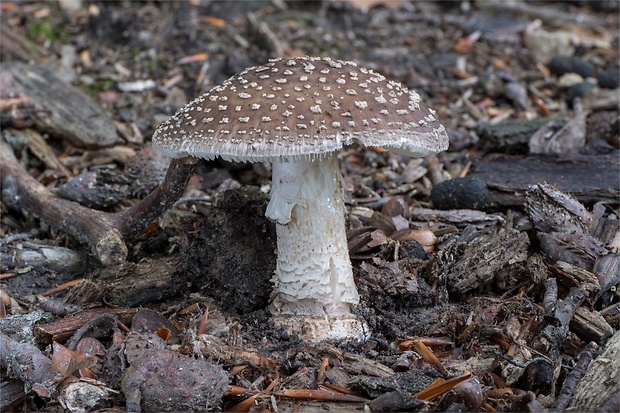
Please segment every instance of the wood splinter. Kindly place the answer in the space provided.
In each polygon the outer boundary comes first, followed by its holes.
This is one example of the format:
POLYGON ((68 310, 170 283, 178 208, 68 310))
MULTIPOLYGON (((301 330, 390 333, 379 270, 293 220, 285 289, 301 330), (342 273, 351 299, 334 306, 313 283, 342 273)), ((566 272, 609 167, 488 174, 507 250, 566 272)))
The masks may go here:
POLYGON ((151 222, 159 217, 177 201, 183 193, 198 163, 198 158, 189 157, 172 160, 163 182, 146 197, 128 209, 117 213, 111 213, 95 210, 56 196, 23 169, 14 154, 12 149, 4 140, 0 140, 0 174, 2 178, 2 196, 7 205, 13 209, 27 211, 51 226, 69 234, 81 242, 88 244, 93 255, 106 267, 124 262, 128 253, 125 240, 138 234, 151 222))

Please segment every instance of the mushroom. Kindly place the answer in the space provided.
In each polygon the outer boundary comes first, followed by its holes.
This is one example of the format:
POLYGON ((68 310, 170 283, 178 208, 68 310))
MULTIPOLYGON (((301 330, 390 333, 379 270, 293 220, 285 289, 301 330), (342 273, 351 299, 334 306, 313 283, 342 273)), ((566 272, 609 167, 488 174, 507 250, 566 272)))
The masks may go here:
POLYGON ((343 193, 343 179, 338 165, 337 152, 347 145, 355 143, 367 146, 379 146, 413 157, 421 157, 447 149, 448 137, 444 127, 439 124, 434 111, 423 104, 419 95, 377 73, 350 62, 314 57, 272 59, 265 65, 248 68, 194 100, 157 128, 152 139, 153 149, 175 158, 189 156, 211 159, 219 156, 225 160, 272 163, 272 187, 266 216, 277 223, 277 260, 270 310, 274 322, 314 343, 328 339, 347 339, 364 340, 369 334, 365 322, 350 312, 359 301, 347 247, 343 193))

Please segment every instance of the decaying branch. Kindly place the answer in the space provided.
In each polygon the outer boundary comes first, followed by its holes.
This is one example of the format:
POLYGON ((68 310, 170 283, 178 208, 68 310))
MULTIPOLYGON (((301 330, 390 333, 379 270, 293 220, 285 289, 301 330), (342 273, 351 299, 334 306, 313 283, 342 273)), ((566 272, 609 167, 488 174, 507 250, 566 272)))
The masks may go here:
POLYGON ((0 331, 0 366, 12 376, 20 378, 25 384, 28 390, 33 389, 41 396, 48 397, 55 391, 54 381, 56 377, 51 368, 52 361, 47 357, 36 347, 30 344, 20 342, 12 339, 0 331))
POLYGON ((559 412, 566 410, 573 395, 576 387, 586 373, 587 369, 599 348, 597 344, 593 342, 590 342, 579 355, 575 366, 571 372, 570 372, 565 381, 561 391, 555 403, 555 407, 559 412))
POLYGON ((29 242, 22 242, 18 248, 7 251, 0 251, 0 268, 29 267, 35 268, 40 267, 50 268, 55 270, 72 272, 76 273, 83 270, 88 262, 88 257, 84 253, 73 251, 67 248, 55 246, 49 246, 41 245, 29 242))
POLYGON ((143 231, 146 226, 160 216, 176 202, 183 194, 199 160, 193 157, 184 157, 186 158, 173 159, 170 163, 163 182, 152 191, 149 195, 133 206, 113 216, 114 225, 121 233, 125 237, 132 237, 143 231))
POLYGON ((12 208, 29 212, 38 217, 47 224, 63 231, 89 245, 92 253, 101 263, 107 266, 124 262, 128 252, 125 242, 126 238, 133 236, 140 232, 153 220, 161 215, 179 199, 186 187, 188 180, 192 175, 198 160, 190 157, 172 160, 164 181, 148 196, 132 207, 119 213, 108 213, 91 209, 70 201, 55 196, 21 167, 10 146, 2 140, 0 144, 0 174, 2 178, 2 190, 3 200, 12 208))
MULTIPOLYGON (((541 325, 532 346, 537 351, 548 356, 552 361, 556 361, 560 355, 561 351, 561 347, 565 340, 569 331, 569 325, 577 309, 588 295, 587 291, 581 288, 576 287, 571 289, 565 299, 557 301, 552 316, 541 325)), ((546 287, 553 288, 551 283, 546 287)))

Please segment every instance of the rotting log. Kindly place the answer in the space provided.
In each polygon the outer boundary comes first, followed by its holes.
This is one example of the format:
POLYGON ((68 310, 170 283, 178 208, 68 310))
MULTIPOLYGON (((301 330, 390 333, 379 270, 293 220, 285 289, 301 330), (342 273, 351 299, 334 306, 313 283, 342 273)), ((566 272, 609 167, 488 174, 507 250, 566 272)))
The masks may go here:
POLYGON ((541 118, 528 121, 516 121, 493 125, 484 124, 479 127, 477 131, 480 136, 480 149, 487 152, 493 151, 498 152, 504 152, 508 151, 515 152, 523 152, 527 151, 529 141, 531 136, 538 130, 545 125, 557 119, 541 118))
POLYGON ((67 140, 77 147, 98 148, 114 145, 119 139, 114 123, 95 101, 83 92, 63 80, 50 66, 42 65, 30 65, 14 62, 2 64, 2 71, 12 74, 16 88, 21 95, 30 97, 38 108, 30 115, 36 126, 40 129, 67 140))
POLYGON ((103 268, 96 273, 97 284, 106 289, 106 299, 112 302, 118 302, 130 307, 140 306, 148 302, 160 301, 177 293, 186 286, 182 279, 182 274, 185 264, 181 257, 175 256, 158 259, 144 259, 137 263, 126 262, 115 268, 103 268))
POLYGON ((9 145, 0 138, 0 174, 2 181, 2 200, 11 208, 33 214, 49 225, 67 233, 89 246, 93 255, 104 265, 109 266, 124 262, 128 253, 125 243, 125 239, 140 233, 148 224, 159 217, 177 201, 184 192, 188 182, 193 173, 198 162, 197 158, 189 157, 172 160, 163 182, 145 198, 133 206, 119 213, 108 213, 88 208, 77 203, 60 198, 54 195, 44 186, 31 176, 22 168, 9 145))
POLYGON ((560 190, 568 193, 581 202, 587 204, 604 201, 616 206, 620 197, 620 177, 618 173, 618 152, 609 154, 584 155, 544 156, 531 156, 489 155, 481 159, 473 172, 469 175, 484 181, 491 193, 491 204, 496 206, 521 207, 524 202, 524 194, 530 186, 540 183, 552 184, 560 190))
POLYGON ((2 396, 0 399, 0 411, 10 411, 9 408, 15 405, 19 402, 27 397, 24 387, 24 383, 18 379, 14 379, 12 380, 3 380, 0 384, 0 393, 2 396))

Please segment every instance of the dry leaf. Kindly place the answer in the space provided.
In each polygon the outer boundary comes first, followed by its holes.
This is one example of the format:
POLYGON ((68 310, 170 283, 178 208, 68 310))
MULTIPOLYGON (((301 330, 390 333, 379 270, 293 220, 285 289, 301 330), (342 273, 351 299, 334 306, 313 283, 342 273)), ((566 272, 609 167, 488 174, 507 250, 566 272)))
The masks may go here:
POLYGON ((210 26, 217 27, 225 27, 226 25, 226 21, 220 18, 215 17, 211 16, 204 16, 199 19, 200 23, 210 26))
POLYGON ((465 53, 469 52, 471 48, 480 37, 482 32, 478 30, 459 40, 457 44, 454 46, 453 50, 459 53, 465 53))
POLYGON ((180 59, 176 62, 180 65, 198 62, 203 62, 207 60, 208 58, 208 54, 206 53, 199 53, 187 56, 186 56, 180 59))
POLYGON ((67 348, 56 342, 53 342, 53 350, 51 370, 57 373, 64 378, 83 368, 92 368, 95 364, 97 360, 95 356, 89 356, 83 353, 74 351, 67 348))
POLYGON ((414 396, 421 400, 431 401, 452 389, 457 385, 468 380, 472 377, 472 373, 470 373, 447 380, 439 379, 434 382, 423 390, 415 394, 414 396))
POLYGON ((449 375, 446 370, 440 361, 435 355, 421 340, 414 341, 413 347, 424 360, 434 368, 445 376, 449 375))

